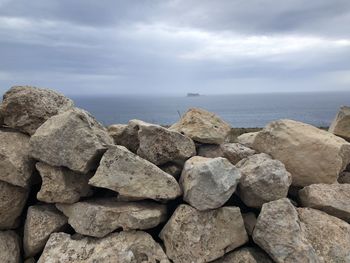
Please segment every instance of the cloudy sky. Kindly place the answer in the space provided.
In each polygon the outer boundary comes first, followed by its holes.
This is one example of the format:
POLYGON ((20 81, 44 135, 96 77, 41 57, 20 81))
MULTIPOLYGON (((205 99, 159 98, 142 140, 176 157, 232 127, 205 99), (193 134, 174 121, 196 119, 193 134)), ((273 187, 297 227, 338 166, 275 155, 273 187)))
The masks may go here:
POLYGON ((196 92, 207 94, 220 93, 230 93, 350 90, 350 0, 319 0, 315 1, 293 0, 88 0, 0 0, 0 92, 6 91, 10 86, 26 84, 52 88, 68 94, 170 94, 196 92))

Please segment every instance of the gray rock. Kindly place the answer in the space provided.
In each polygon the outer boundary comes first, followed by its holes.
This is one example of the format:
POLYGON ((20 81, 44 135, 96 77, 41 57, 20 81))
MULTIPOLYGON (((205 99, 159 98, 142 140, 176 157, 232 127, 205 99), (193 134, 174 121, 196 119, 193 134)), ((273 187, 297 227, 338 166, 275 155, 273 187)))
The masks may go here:
POLYGON ((2 111, 2 103, 0 103, 0 127, 4 125, 4 117, 2 111))
POLYGON ((345 106, 341 106, 339 110, 329 129, 329 133, 330 132, 347 140, 350 140, 350 107, 345 106))
POLYGON ((73 107, 73 102, 61 94, 52 90, 47 89, 43 89, 27 86, 15 86, 5 93, 3 97, 2 110, 5 125, 31 135, 47 120, 51 117, 68 110, 73 107))
POLYGON ((183 168, 181 165, 170 162, 163 165, 159 166, 163 171, 173 176, 174 178, 179 179, 180 176, 183 168))
POLYGON ((242 245, 248 241, 248 237, 244 227, 243 220, 239 208, 235 207, 224 207, 214 210, 201 212, 187 205, 179 205, 176 210, 161 232, 160 237, 163 241, 166 249, 166 253, 171 260, 175 263, 188 263, 190 258, 193 263, 208 262, 220 258, 226 253, 242 245))
POLYGON ((249 213, 242 213, 242 215, 244 222, 245 227, 248 234, 250 236, 252 235, 257 221, 257 219, 256 215, 252 212, 247 212, 249 213))
POLYGON ((120 145, 122 145, 122 136, 124 132, 127 127, 127 125, 125 124, 113 124, 115 125, 110 125, 107 130, 109 135, 113 138, 115 144, 120 145))
POLYGON ((202 144, 198 146, 197 151, 197 155, 200 156, 210 158, 224 157, 224 154, 220 144, 202 144))
POLYGON ((223 257, 217 260, 212 262, 213 263, 273 263, 273 262, 268 255, 258 248, 254 247, 243 247, 229 253, 223 257))
POLYGON ((20 241, 18 235, 13 231, 0 231, 0 262, 3 263, 21 263, 21 256, 20 241))
POLYGON ((52 166, 64 166, 76 172, 85 174, 96 168, 101 157, 106 150, 108 145, 112 145, 113 141, 103 126, 99 123, 87 112, 80 109, 75 108, 60 114, 52 117, 43 124, 30 139, 31 155, 35 158, 52 166))
POLYGON ((346 171, 345 171, 341 173, 338 178, 338 182, 342 184, 350 184, 350 172, 346 171))
POLYGON ((248 132, 250 133, 245 133, 238 136, 236 140, 237 142, 238 143, 247 147, 252 148, 255 138, 259 132, 248 132))

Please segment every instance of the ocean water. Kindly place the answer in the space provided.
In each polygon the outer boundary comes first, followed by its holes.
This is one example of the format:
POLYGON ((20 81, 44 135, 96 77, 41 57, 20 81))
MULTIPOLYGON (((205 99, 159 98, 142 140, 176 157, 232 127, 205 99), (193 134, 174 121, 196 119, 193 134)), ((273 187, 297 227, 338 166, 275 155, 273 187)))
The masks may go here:
POLYGON ((282 93, 260 94, 218 95, 209 95, 196 97, 176 96, 119 96, 101 97, 97 96, 93 97, 86 97, 82 96, 73 98, 76 105, 92 113, 102 124, 107 125, 121 123, 126 123, 131 119, 140 119, 147 122, 166 125, 176 122, 179 118, 179 113, 182 114, 188 109, 192 107, 199 107, 215 113, 220 116, 234 127, 264 127, 269 121, 285 118, 301 121, 317 126, 329 126, 336 113, 341 105, 350 105, 350 92, 322 92, 318 93, 282 93))

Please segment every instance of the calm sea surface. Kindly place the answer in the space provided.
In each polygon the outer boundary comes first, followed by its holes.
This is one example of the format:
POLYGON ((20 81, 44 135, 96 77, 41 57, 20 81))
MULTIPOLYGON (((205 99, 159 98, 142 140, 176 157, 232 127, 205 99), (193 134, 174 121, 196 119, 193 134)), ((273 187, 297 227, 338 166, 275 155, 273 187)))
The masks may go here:
POLYGON ((181 114, 191 107, 200 107, 216 113, 229 123, 234 127, 263 127, 270 121, 283 118, 287 118, 301 121, 318 126, 328 126, 334 117, 338 109, 342 105, 350 105, 350 92, 331 92, 327 93, 293 93, 222 95, 212 95, 196 97, 188 97, 184 96, 180 97, 150 96, 125 96, 103 97, 77 97, 73 98, 77 106, 87 110, 91 113, 101 122, 106 125, 121 123, 126 123, 131 119, 140 119, 148 122, 160 124, 171 124, 177 121, 179 117, 178 110, 181 114))

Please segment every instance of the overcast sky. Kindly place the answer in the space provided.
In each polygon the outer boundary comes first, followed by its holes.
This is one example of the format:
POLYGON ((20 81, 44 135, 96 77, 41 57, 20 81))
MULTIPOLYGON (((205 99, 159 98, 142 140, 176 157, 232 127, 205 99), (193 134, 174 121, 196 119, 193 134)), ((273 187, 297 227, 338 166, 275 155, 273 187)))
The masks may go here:
POLYGON ((169 0, 0 0, 0 91, 4 93, 10 86, 27 84, 56 89, 68 94, 168 94, 198 92, 205 94, 228 93, 350 90, 350 0, 342 0, 169 0))

